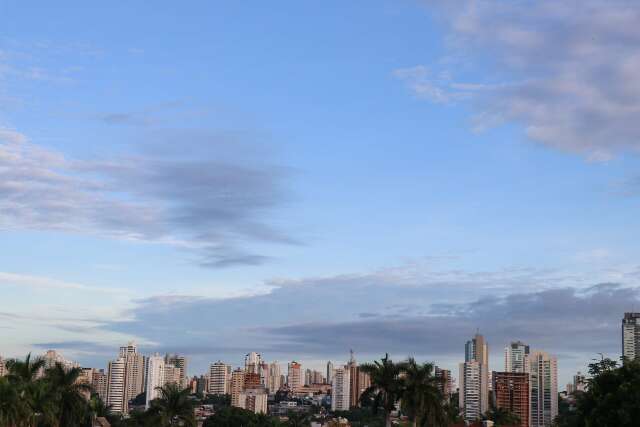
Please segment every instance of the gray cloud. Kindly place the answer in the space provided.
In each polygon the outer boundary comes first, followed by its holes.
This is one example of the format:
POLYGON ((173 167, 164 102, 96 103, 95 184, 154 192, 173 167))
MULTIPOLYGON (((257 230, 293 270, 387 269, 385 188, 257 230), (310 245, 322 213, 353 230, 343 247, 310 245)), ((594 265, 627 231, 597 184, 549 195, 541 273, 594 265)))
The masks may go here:
POLYGON ((387 351, 411 354, 449 355, 459 354, 462 343, 479 328, 492 344, 501 346, 515 339, 522 339, 536 347, 559 353, 581 353, 592 354, 603 352, 614 355, 618 354, 620 345, 619 322, 623 312, 634 302, 638 301, 639 292, 637 288, 624 287, 617 284, 602 284, 583 290, 564 288, 502 296, 487 296, 467 304, 451 306, 449 313, 420 316, 380 316, 363 320, 340 322, 318 322, 297 324, 265 329, 266 333, 275 335, 287 348, 310 353, 330 354, 352 347, 370 355, 387 351))
MULTIPOLYGON (((271 291, 262 294, 223 299, 178 295, 158 296, 136 301, 135 307, 125 315, 128 321, 106 322, 99 327, 108 332, 138 336, 148 351, 165 351, 177 349, 193 357, 194 369, 204 369, 207 362, 220 358, 233 362, 249 351, 259 351, 271 358, 341 358, 351 347, 364 357, 374 357, 387 351, 397 355, 411 354, 451 360, 459 356, 464 342, 478 328, 487 336, 496 355, 510 340, 523 339, 531 345, 560 355, 564 358, 586 361, 596 352, 604 352, 614 357, 619 354, 619 323, 623 312, 628 311, 639 296, 637 286, 604 283, 596 286, 584 286, 585 281, 576 275, 528 269, 489 272, 437 271, 421 271, 412 266, 359 275, 349 275, 303 280, 270 282, 271 291)), ((637 282, 631 276, 620 275, 631 283, 637 282)))
POLYGON ((529 139, 569 152, 579 153, 595 160, 606 160, 618 151, 629 149, 634 151, 640 148, 640 126, 636 117, 640 111, 640 28, 636 25, 640 17, 640 5, 626 0, 585 0, 578 5, 571 2, 543 1, 505 2, 493 0, 478 0, 469 2, 424 2, 440 11, 450 29, 453 56, 442 64, 430 67, 420 66, 397 70, 395 75, 405 80, 414 93, 436 102, 450 102, 470 98, 477 107, 476 127, 480 129, 506 121, 522 123, 529 139), (492 76, 493 81, 464 81, 472 62, 487 62, 491 64, 483 73, 492 76), (457 76, 449 72, 453 60, 457 76))
POLYGON ((268 257, 248 249, 260 243, 293 243, 293 239, 268 225, 268 220, 275 209, 286 200, 284 183, 289 171, 270 162, 268 153, 261 157, 251 145, 225 135, 203 132, 177 131, 158 132, 149 136, 154 142, 143 147, 141 154, 95 160, 69 158, 59 152, 29 143, 24 137, 12 131, 4 131, 0 138, 0 229, 27 229, 63 231, 163 243, 176 246, 193 252, 197 262, 207 267, 222 267, 240 264, 253 265, 264 262, 268 257))

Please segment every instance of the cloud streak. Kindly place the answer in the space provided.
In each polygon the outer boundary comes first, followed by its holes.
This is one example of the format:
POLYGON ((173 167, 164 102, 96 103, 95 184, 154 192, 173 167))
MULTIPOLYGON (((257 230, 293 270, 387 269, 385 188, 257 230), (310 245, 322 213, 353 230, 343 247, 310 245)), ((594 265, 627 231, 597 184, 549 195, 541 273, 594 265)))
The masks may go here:
POLYGON ((96 160, 77 159, 29 142, 26 137, 12 130, 5 129, 0 132, 0 229, 49 230, 96 235, 172 245, 193 252, 201 265, 211 267, 260 264, 269 258, 247 248, 266 243, 294 243, 293 239, 268 224, 268 218, 286 199, 284 187, 287 170, 270 162, 268 156, 258 157, 251 146, 235 139, 205 132, 169 131, 154 136, 154 144, 144 148, 144 153, 96 160))
POLYGON ((528 137, 532 140, 563 151, 580 154, 592 160, 607 160, 619 152, 627 150, 636 151, 640 148, 640 126, 637 119, 640 108, 640 29, 636 24, 640 18, 640 5, 623 0, 589 0, 581 2, 579 7, 569 2, 544 1, 505 2, 490 0, 477 0, 468 2, 424 2, 441 13, 450 31, 450 44, 459 72, 474 63, 490 63, 483 71, 498 82, 460 83, 446 67, 435 72, 424 66, 396 70, 395 75, 404 80, 416 95, 441 103, 470 98, 477 109, 476 128, 481 129, 507 121, 522 123, 528 137))

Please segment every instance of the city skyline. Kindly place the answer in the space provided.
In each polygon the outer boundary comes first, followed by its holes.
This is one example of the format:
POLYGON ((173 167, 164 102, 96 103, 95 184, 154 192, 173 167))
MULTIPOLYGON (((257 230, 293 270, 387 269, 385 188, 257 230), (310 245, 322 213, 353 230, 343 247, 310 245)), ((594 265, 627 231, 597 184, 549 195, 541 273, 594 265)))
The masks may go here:
POLYGON ((502 366, 505 347, 518 340, 557 357, 561 388, 601 352, 615 359, 620 355, 620 317, 640 306, 640 244, 637 240, 640 130, 635 116, 640 104, 640 31, 635 24, 640 6, 621 0, 585 0, 583 9, 545 0, 519 7, 496 0, 471 1, 457 7, 429 0, 303 3, 286 0, 278 6, 213 2, 90 5, 70 0, 49 4, 9 1, 0 6, 4 18, 0 39, 0 254, 0 357, 11 358, 53 349, 84 366, 107 367, 121 345, 133 340, 144 355, 175 353, 188 357, 187 371, 204 373, 215 360, 244 367, 244 355, 256 351, 267 361, 296 362, 323 373, 329 359, 338 367, 347 363, 352 348, 360 361, 377 359, 387 352, 399 361, 411 355, 459 374, 460 348, 478 329, 491 346, 488 366, 502 366))

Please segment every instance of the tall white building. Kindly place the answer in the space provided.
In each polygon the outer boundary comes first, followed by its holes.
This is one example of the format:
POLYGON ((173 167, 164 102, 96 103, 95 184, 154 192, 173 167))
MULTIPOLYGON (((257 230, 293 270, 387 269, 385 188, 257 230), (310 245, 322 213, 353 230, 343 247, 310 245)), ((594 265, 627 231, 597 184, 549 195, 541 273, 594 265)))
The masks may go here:
POLYGON ((622 321, 622 356, 628 359, 632 360, 640 357, 640 313, 634 313, 630 312, 624 314, 622 321))
POLYGON ((220 361, 219 361, 210 365, 209 376, 209 386, 208 393, 218 395, 229 394, 230 392, 229 388, 231 376, 230 373, 230 366, 220 361))
POLYGON ((278 362, 274 360, 269 366, 269 379, 267 388, 271 394, 276 393, 283 385, 281 379, 282 375, 280 366, 278 362))
POLYGON ((137 352, 135 353, 129 353, 124 356, 126 364, 126 376, 125 380, 126 396, 127 401, 134 399, 140 394, 144 392, 145 384, 145 363, 146 365, 145 356, 137 352))
POLYGON ((558 414, 558 396, 557 373, 557 360, 555 356, 550 356, 547 352, 537 351, 530 354, 530 360, 531 414, 531 427, 551 427, 554 419, 558 414))
POLYGON ((331 400, 331 407, 332 411, 346 411, 350 409, 350 397, 351 393, 350 386, 350 369, 345 366, 333 369, 332 377, 331 400))
POLYGON ((459 405, 463 412, 463 418, 467 421, 472 422, 478 420, 483 413, 481 406, 481 366, 477 361, 471 360, 460 364, 459 389, 459 405))
POLYGON ((509 346, 505 347, 504 356, 504 372, 524 373, 528 373, 530 368, 529 358, 530 350, 529 346, 519 341, 515 342, 511 342, 509 346))
POLYGON ((460 389, 459 404, 463 411, 465 421, 474 421, 480 418, 489 408, 489 365, 488 361, 489 357, 488 346, 483 336, 477 333, 471 340, 467 341, 465 348, 465 362, 460 365, 460 389))
POLYGON ((259 373, 260 366, 262 362, 261 354, 255 352, 251 352, 245 355, 245 372, 250 373, 259 373))
POLYGON ((4 360, 0 357, 0 377, 1 377, 7 374, 6 368, 4 360))
POLYGON ((151 356, 147 359, 146 392, 146 408, 148 409, 152 400, 160 397, 160 392, 157 388, 164 386, 165 382, 165 362, 163 357, 156 353, 155 355, 151 356))
POLYGON ((107 405, 111 407, 110 410, 115 413, 124 413, 128 412, 125 385, 125 379, 126 361, 124 357, 119 357, 118 359, 109 362, 108 371, 107 394, 107 405))

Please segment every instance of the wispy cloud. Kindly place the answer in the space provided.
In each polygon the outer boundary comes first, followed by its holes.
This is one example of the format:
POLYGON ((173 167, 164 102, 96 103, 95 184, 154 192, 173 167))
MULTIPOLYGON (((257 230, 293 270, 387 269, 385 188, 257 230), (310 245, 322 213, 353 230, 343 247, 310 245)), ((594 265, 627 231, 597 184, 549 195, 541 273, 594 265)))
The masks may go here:
POLYGON ((242 141, 218 134, 186 131, 158 131, 153 134, 154 145, 145 147, 144 152, 123 157, 93 160, 72 158, 60 152, 30 143, 24 135, 6 128, 0 135, 0 229, 20 229, 47 230, 97 235, 172 245, 192 252, 203 266, 222 267, 241 264, 252 265, 264 262, 268 257, 246 249, 260 243, 292 243, 294 239, 268 225, 267 217, 286 199, 283 182, 288 173, 286 169, 270 162, 268 153, 255 154, 256 148, 242 141))
POLYGON ((129 292, 125 288, 103 287, 98 287, 77 283, 58 280, 52 278, 46 277, 4 272, 0 272, 0 286, 12 286, 36 288, 51 289, 66 289, 89 292, 125 294, 129 292))
MULTIPOLYGON (((640 5, 623 0, 589 0, 581 2, 579 7, 572 3, 549 0, 517 2, 505 2, 494 0, 476 0, 467 2, 441 2, 425 1, 426 5, 440 10, 450 30, 450 46, 454 55, 460 57, 468 74, 469 64, 476 64, 474 71, 506 80, 508 84, 487 87, 491 90, 476 91, 474 86, 458 86, 453 84, 455 77, 442 79, 422 65, 396 73, 405 79, 416 94, 437 102, 444 102, 469 97, 477 109, 476 128, 482 128, 506 121, 521 123, 530 139, 561 150, 580 154, 592 160, 607 160, 621 150, 638 150, 640 146, 640 125, 636 117, 640 111, 640 29, 636 24, 640 18, 640 5)), ((445 67, 445 74, 456 74, 454 67, 445 67)))

